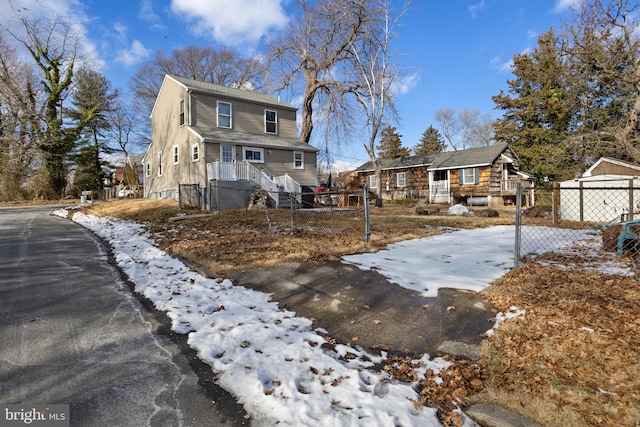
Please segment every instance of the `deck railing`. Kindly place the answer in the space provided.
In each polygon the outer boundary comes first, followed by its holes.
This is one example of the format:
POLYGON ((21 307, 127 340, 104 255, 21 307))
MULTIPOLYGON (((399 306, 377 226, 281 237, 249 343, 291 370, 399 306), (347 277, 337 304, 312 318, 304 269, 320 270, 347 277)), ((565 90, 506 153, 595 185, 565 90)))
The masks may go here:
POLYGON ((283 191, 289 193, 301 193, 301 185, 287 174, 277 177, 272 178, 248 162, 218 162, 207 163, 207 175, 209 180, 230 181, 245 180, 253 182, 271 194, 278 204, 278 193, 283 191))

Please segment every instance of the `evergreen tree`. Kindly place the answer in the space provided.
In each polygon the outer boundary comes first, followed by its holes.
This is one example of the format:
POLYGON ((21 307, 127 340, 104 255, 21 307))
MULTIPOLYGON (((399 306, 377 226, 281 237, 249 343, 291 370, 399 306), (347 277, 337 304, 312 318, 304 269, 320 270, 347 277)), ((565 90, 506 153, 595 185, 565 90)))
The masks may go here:
POLYGON ((413 150, 415 155, 439 153, 444 151, 446 147, 446 143, 443 137, 437 129, 430 125, 422 134, 420 138, 419 143, 413 150))
POLYGON ((402 147, 401 139, 401 135, 396 132, 396 127, 388 126, 381 131, 380 144, 376 147, 378 151, 378 157, 382 159, 389 159, 401 157, 405 157, 410 155, 410 149, 402 147))
POLYGON ((552 29, 538 38, 538 46, 533 52, 515 55, 513 73, 516 78, 508 81, 508 93, 501 92, 492 98, 498 109, 505 111, 505 115, 494 122, 495 140, 510 143, 520 157, 522 169, 533 174, 540 180, 546 177, 553 180, 569 179, 574 176, 575 162, 568 150, 566 143, 569 133, 575 106, 568 85, 569 68, 562 60, 558 47, 558 39, 552 29))
POLYGON ((101 73, 81 67, 76 74, 76 86, 72 102, 74 107, 68 111, 69 118, 85 123, 83 131, 84 137, 79 147, 79 154, 77 155, 76 186, 80 184, 78 180, 78 173, 84 176, 88 176, 91 178, 81 180, 82 188, 79 190, 103 190, 103 179, 102 164, 100 160, 100 153, 112 151, 102 137, 102 132, 110 127, 110 123, 106 115, 113 110, 113 104, 118 96, 118 92, 112 90, 109 82, 101 73))

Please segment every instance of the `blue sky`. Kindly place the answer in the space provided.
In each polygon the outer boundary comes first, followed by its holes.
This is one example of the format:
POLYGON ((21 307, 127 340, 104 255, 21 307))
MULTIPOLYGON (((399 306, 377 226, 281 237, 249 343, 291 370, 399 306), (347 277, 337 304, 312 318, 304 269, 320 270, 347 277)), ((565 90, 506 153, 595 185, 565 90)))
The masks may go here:
MULTIPOLYGON (((506 87, 506 81, 512 77, 509 65, 514 54, 528 51, 535 47, 538 35, 547 31, 550 26, 557 27, 577 0, 413 0, 410 11, 404 16, 393 46, 399 56, 405 76, 402 92, 397 98, 401 122, 396 126, 402 137, 403 145, 410 148, 416 145, 421 134, 430 124, 436 125, 434 111, 450 107, 457 109, 472 108, 497 116, 491 97, 506 87)), ((0 0, 0 23, 10 26, 15 13, 33 15, 56 13, 75 23, 77 32, 81 35, 88 59, 117 87, 127 92, 129 78, 141 62, 151 57, 158 48, 169 54, 172 49, 194 44, 230 47, 245 55, 259 55, 262 40, 284 29, 294 0, 0 0)), ((361 142, 356 141, 333 153, 335 162, 359 165, 368 159, 361 142)), ((347 165, 340 165, 337 169, 346 169, 347 165)))

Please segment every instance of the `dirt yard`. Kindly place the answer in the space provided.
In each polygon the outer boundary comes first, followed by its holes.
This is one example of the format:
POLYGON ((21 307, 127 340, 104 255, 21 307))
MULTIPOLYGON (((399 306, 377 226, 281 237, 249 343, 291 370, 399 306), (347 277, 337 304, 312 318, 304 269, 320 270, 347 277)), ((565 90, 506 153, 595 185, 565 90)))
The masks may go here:
MULTIPOLYGON (((422 381, 419 386, 423 398, 417 403, 440 407, 441 421, 447 425, 460 425, 460 417, 450 409, 477 401, 498 403, 547 426, 640 426, 640 288, 637 277, 614 276, 549 265, 528 263, 513 270, 484 291, 485 298, 501 311, 507 311, 511 306, 526 309, 526 316, 505 322, 483 345, 483 357, 477 362, 455 361, 440 385, 435 379, 422 381)), ((366 246, 361 235, 314 235, 302 232, 290 233, 274 233, 269 231, 264 213, 248 215, 245 210, 170 222, 178 213, 177 203, 168 201, 128 200, 95 205, 87 210, 97 215, 117 217, 144 223, 158 245, 169 252, 205 267, 221 276, 238 269, 249 269, 295 260, 317 261, 336 259, 345 254, 379 250, 389 243, 441 233, 440 227, 472 228, 514 223, 513 209, 501 209, 499 218, 457 217, 442 215, 415 215, 416 204, 390 205, 371 209, 371 242, 366 246)), ((393 354, 386 369, 398 380, 411 381, 414 376, 412 358, 393 354)), ((587 257, 577 262, 599 262, 587 257)))

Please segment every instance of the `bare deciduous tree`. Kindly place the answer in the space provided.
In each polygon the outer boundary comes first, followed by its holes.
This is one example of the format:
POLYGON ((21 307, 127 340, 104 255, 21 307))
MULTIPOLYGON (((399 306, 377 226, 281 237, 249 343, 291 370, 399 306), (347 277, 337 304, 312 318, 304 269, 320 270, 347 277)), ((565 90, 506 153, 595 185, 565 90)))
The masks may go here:
POLYGON ((37 80, 34 72, 30 65, 20 59, 15 50, 5 42, 0 33, 0 200, 14 200, 29 196, 25 192, 25 184, 37 162, 38 156, 36 146, 37 142, 31 129, 33 118, 40 115, 33 94, 37 80))
POLYGON ((382 207, 382 171, 380 161, 375 152, 376 141, 383 125, 390 115, 396 120, 396 112, 392 89, 398 76, 397 64, 394 62, 390 44, 395 35, 394 31, 401 18, 407 11, 408 3, 406 3, 398 15, 392 17, 391 0, 380 0, 370 12, 371 18, 360 38, 349 45, 354 58, 362 89, 355 91, 356 99, 362 115, 366 120, 367 140, 363 145, 370 158, 376 174, 378 185, 376 191, 376 207, 382 207))
POLYGON ((42 99, 36 99, 36 88, 25 96, 32 98, 34 104, 42 102, 42 117, 32 117, 31 128, 41 154, 44 167, 47 173, 51 192, 48 196, 57 197, 61 196, 66 186, 66 162, 80 132, 86 123, 87 117, 72 126, 65 126, 62 114, 62 103, 69 93, 76 63, 79 59, 79 35, 75 33, 71 25, 58 17, 47 19, 36 19, 19 17, 19 32, 12 28, 3 28, 24 46, 40 71, 40 87, 38 92, 42 94, 42 99))
POLYGON ((480 110, 472 108, 467 108, 457 111, 453 108, 449 107, 443 109, 437 110, 434 115, 435 120, 439 124, 440 130, 450 146, 454 150, 490 145, 493 141, 493 132, 492 119, 489 113, 482 114, 480 110))
POLYGON ((640 41, 638 13, 640 5, 636 0, 620 0, 608 2, 592 0, 583 2, 573 21, 565 26, 568 42, 564 47, 572 62, 573 69, 589 75, 589 81, 594 82, 582 98, 584 105, 591 105, 595 99, 599 102, 599 111, 607 111, 609 114, 591 115, 583 115, 581 123, 586 124, 591 121, 590 129, 583 129, 589 134, 580 136, 579 140, 596 139, 602 142, 613 140, 616 146, 616 151, 632 161, 640 162, 640 41))
POLYGON ((458 135, 460 131, 458 122, 456 116, 456 112, 454 108, 449 107, 435 111, 434 118, 440 129, 440 131, 452 149, 457 150, 457 145, 455 141, 456 136, 458 135))
POLYGON ((271 42, 269 48, 269 59, 273 82, 280 82, 278 89, 288 90, 292 93, 303 92, 302 107, 301 139, 305 142, 310 142, 314 126, 316 108, 321 108, 321 118, 331 123, 326 128, 340 128, 347 130, 351 128, 348 111, 350 106, 345 96, 358 90, 359 81, 354 81, 354 53, 352 47, 358 44, 372 20, 377 18, 372 11, 376 1, 366 0, 323 0, 316 2, 308 0, 298 0, 299 14, 291 20, 291 24, 281 37, 271 42))
POLYGON ((265 66, 258 59, 244 57, 228 49, 217 49, 213 47, 203 47, 191 45, 184 48, 174 49, 170 56, 165 56, 159 49, 153 58, 143 63, 132 77, 130 83, 131 89, 139 101, 144 113, 148 115, 151 111, 165 74, 174 74, 186 78, 225 86, 259 90, 263 89, 263 80, 265 72, 265 66))

